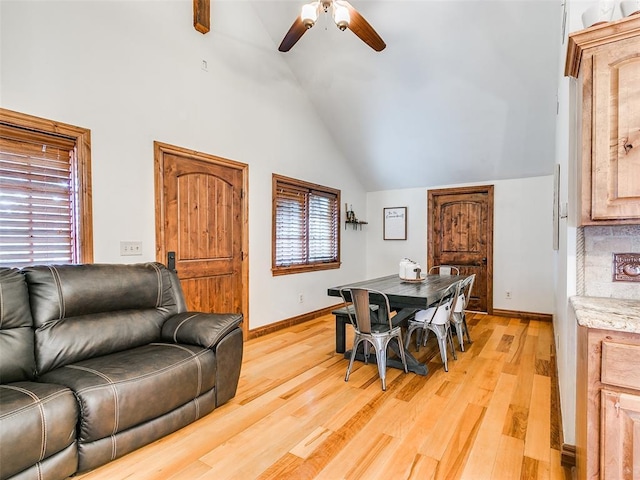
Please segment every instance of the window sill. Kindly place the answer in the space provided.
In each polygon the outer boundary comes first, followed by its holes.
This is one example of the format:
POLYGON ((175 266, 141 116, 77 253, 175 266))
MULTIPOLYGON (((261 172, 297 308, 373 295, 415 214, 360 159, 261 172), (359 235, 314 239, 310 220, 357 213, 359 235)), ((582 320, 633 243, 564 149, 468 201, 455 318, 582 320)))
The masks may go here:
POLYGON ((286 267, 276 267, 272 268, 272 275, 276 276, 294 274, 301 273, 326 270, 332 269, 336 269, 340 268, 341 262, 326 262, 328 263, 323 263, 308 265, 298 265, 286 267))

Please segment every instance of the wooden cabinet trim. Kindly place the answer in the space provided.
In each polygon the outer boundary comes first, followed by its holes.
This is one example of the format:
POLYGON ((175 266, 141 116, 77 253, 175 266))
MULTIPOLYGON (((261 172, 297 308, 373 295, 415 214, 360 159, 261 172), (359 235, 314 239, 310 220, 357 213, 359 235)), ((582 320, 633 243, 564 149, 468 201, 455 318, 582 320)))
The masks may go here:
POLYGON ((586 50, 602 46, 611 43, 640 35, 640 16, 632 16, 621 19, 617 21, 591 27, 571 34, 568 40, 567 55, 565 65, 565 76, 570 76, 578 79, 581 66, 583 53, 586 50))

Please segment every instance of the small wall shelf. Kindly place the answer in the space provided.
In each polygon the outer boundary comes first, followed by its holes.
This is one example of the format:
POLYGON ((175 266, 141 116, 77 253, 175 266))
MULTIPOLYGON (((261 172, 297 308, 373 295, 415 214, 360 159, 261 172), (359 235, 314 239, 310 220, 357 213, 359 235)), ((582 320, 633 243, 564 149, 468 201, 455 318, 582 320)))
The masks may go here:
POLYGON ((361 230, 362 229, 362 225, 365 225, 369 223, 365 221, 355 220, 348 220, 346 221, 345 222, 345 228, 346 230, 348 225, 351 225, 354 230, 360 229, 361 230))
POLYGON ((358 220, 352 206, 350 208, 346 202, 345 204, 345 213, 346 217, 345 224, 345 231, 350 224, 354 230, 360 229, 361 231, 363 225, 367 224, 369 222, 358 220))

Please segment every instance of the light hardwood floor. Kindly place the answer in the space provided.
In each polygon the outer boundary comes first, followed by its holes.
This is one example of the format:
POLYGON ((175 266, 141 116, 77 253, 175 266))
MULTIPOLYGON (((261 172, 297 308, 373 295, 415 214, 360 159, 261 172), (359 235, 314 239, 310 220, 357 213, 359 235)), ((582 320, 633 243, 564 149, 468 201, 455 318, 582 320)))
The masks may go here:
POLYGON ((365 479, 570 479, 570 472, 560 466, 560 436, 552 323, 474 314, 468 316, 473 344, 449 363, 449 373, 443 371, 434 337, 415 356, 428 363, 429 373, 426 377, 391 369, 387 373, 387 392, 382 392, 375 364, 356 363, 348 383, 343 382, 348 361, 335 352, 333 316, 327 316, 246 342, 240 385, 235 398, 199 421, 163 439, 80 477, 84 480, 121 479, 365 479))

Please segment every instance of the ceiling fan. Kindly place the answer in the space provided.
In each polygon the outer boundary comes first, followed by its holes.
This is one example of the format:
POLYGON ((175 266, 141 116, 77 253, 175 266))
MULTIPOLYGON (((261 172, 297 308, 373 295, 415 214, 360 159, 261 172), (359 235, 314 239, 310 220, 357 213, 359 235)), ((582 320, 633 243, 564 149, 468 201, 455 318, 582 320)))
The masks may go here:
POLYGON ((320 0, 303 5, 301 13, 295 20, 279 46, 279 51, 286 52, 292 48, 307 30, 314 26, 322 8, 325 14, 331 9, 333 18, 338 28, 343 31, 348 28, 359 38, 376 51, 381 51, 387 46, 379 35, 360 13, 346 0, 320 0))

